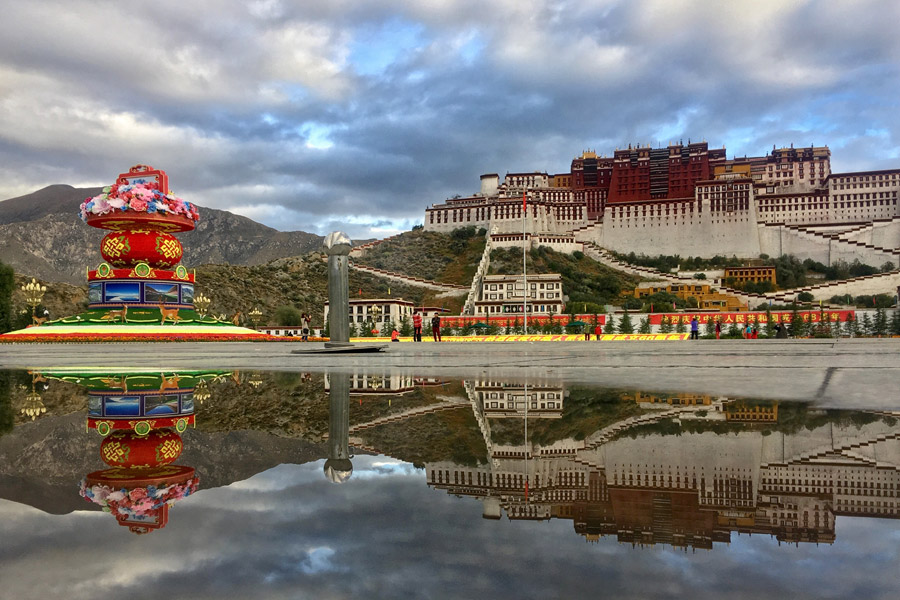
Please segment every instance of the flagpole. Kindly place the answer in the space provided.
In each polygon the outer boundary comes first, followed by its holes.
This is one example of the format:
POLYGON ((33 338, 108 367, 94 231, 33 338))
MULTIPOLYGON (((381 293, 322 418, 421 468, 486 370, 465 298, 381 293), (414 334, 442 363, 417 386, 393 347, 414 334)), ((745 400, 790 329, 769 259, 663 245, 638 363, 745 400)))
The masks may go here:
POLYGON ((523 272, 523 302, 524 324, 524 334, 527 335, 528 324, 527 305, 527 295, 528 291, 526 261, 526 215, 527 209, 526 200, 527 190, 523 190, 523 272))
POLYGON ((528 501, 528 447, 527 417, 529 399, 528 392, 527 380, 524 387, 525 409, 524 413, 525 417, 524 430, 525 435, 524 454, 524 487, 526 504, 528 501))

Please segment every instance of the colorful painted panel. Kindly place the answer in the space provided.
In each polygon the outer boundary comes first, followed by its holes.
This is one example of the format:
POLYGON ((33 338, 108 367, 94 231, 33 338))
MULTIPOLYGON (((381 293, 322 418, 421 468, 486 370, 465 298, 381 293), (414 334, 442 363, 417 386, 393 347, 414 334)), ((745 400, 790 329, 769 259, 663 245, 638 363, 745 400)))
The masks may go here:
POLYGON ((193 303, 194 293, 194 285, 182 285, 182 304, 189 304, 193 303))
POLYGON ((161 302, 168 303, 179 303, 178 284, 167 283, 148 282, 144 284, 144 292, 145 302, 152 303, 157 303, 161 302))
POLYGON ((154 395, 145 397, 145 416, 162 416, 178 414, 179 408, 179 395, 154 395))
POLYGON ((182 397, 181 406, 181 410, 183 414, 189 414, 194 412, 194 401, 193 394, 183 394, 182 397))
POLYGON ((136 303, 141 301, 141 296, 140 283, 136 282, 106 282, 105 287, 104 302, 111 303, 136 303))
POLYGON ((89 416, 102 416, 102 399, 97 396, 90 396, 88 399, 88 411, 89 416))
POLYGON ((88 303, 100 303, 102 300, 102 282, 91 282, 88 287, 88 303))
POLYGON ((105 416, 115 417, 118 416, 141 416, 141 396, 104 396, 105 416))

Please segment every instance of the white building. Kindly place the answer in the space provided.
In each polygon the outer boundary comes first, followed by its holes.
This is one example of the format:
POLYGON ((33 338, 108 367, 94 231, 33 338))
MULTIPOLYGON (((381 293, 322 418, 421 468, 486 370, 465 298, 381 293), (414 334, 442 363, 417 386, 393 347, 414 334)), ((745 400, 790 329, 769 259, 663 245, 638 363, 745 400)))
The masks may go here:
MULTIPOLYGON (((401 298, 377 298, 375 299, 350 299, 349 304, 349 320, 351 324, 357 324, 370 322, 380 330, 384 329, 382 325, 389 327, 392 323, 399 327, 404 318, 411 318, 414 313, 422 314, 424 322, 430 319, 436 314, 448 312, 448 310, 442 307, 418 306, 401 298)), ((324 308, 324 319, 327 323, 329 312, 329 303, 326 301, 324 308)))
POLYGON ((479 296, 475 303, 475 315, 496 316, 522 314, 525 303, 525 279, 527 279, 528 292, 527 307, 528 315, 547 316, 562 313, 565 305, 563 300, 562 279, 560 274, 538 274, 525 276, 519 275, 487 275, 483 277, 479 296))

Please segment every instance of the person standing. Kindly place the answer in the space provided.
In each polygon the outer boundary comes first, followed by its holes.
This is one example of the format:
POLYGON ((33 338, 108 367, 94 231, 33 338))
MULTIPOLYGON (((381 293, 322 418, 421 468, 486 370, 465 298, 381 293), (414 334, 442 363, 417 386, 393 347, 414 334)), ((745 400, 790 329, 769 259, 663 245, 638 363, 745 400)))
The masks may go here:
POLYGON ((422 326, 422 316, 418 313, 414 313, 412 317, 413 327, 413 342, 421 342, 422 326))
POLYGON ((598 323, 594 331, 596 338, 599 341, 602 334, 602 325, 598 323))
POLYGON ((436 313, 431 320, 431 326, 432 330, 433 338, 435 342, 441 342, 441 321, 439 316, 436 313))
POLYGON ((721 339, 720 338, 721 330, 721 320, 717 320, 715 324, 715 335, 717 340, 721 339))
POLYGON ((308 337, 310 333, 311 322, 311 318, 309 314, 303 313, 301 316, 302 338, 302 341, 308 341, 308 337))
POLYGON ((690 339, 695 340, 699 339, 699 323, 697 317, 693 316, 690 323, 690 339))

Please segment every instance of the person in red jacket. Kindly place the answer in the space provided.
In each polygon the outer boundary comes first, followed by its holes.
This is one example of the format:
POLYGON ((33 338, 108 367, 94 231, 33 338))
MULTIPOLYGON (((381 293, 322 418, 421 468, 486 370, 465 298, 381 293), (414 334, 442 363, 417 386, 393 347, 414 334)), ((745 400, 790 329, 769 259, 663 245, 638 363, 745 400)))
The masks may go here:
POLYGON ((599 340, 601 335, 602 335, 602 327, 599 323, 595 328, 594 332, 596 337, 596 340, 599 340))
POLYGON ((414 313, 412 317, 413 327, 413 334, 414 342, 422 342, 421 334, 422 336, 422 316, 418 313, 414 313))

